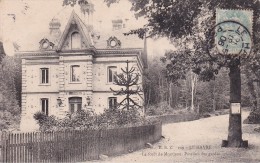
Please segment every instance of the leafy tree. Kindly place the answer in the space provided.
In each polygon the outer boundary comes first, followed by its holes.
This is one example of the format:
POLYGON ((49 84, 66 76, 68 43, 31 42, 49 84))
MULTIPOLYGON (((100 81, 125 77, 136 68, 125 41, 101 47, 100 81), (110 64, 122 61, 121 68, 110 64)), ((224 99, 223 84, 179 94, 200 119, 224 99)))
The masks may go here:
MULTIPOLYGON (((144 17, 149 21, 143 28, 130 30, 126 35, 131 34, 138 34, 139 37, 151 37, 155 38, 162 37, 166 37, 180 49, 176 52, 167 52, 166 60, 171 61, 167 65, 167 77, 173 82, 187 76, 185 75, 191 71, 199 75, 198 78, 203 81, 209 81, 216 78, 217 75, 221 68, 225 67, 230 69, 233 73, 234 66, 240 65, 241 69, 250 72, 248 74, 251 80, 248 82, 249 89, 256 102, 257 101, 256 92, 252 91, 258 86, 254 84, 255 79, 259 80, 259 76, 254 74, 256 68, 260 63, 259 55, 260 47, 260 0, 254 0, 249 1, 239 0, 177 0, 173 1, 157 0, 129 0, 132 4, 132 10, 137 18, 140 17, 144 17), (253 45, 251 54, 248 58, 240 60, 231 56, 209 56, 207 47, 212 48, 214 39, 207 40, 211 29, 215 26, 216 8, 241 9, 248 9, 253 10, 253 45)), ((121 1, 119 0, 104 0, 109 5, 121 1)), ((71 1, 76 2, 76 0, 63 0, 67 2, 71 1)), ((258 108, 255 101, 255 107, 254 110, 258 108)), ((232 91, 230 95, 234 95, 232 91)))
POLYGON ((17 98, 17 92, 15 83, 15 79, 18 71, 17 70, 17 65, 15 61, 15 58, 13 57, 6 56, 3 60, 0 69, 0 110, 1 128, 3 129, 7 129, 11 127, 19 127, 16 125, 18 125, 20 117, 20 109, 17 98))
POLYGON ((167 86, 167 80, 165 76, 165 67, 163 63, 161 62, 159 57, 155 57, 154 59, 148 59, 148 63, 149 67, 148 68, 144 70, 143 85, 145 99, 145 105, 147 106, 151 105, 155 105, 165 101, 168 98, 166 98, 168 90, 167 86))

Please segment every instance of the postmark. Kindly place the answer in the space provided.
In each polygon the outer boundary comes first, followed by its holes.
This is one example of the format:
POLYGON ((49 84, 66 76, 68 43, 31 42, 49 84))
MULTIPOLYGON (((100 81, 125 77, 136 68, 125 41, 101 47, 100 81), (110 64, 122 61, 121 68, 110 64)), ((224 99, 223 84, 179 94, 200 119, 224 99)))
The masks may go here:
POLYGON ((228 56, 242 57, 246 57, 250 56, 253 43, 252 29, 253 21, 253 11, 249 10, 236 10, 220 9, 216 9, 216 24, 213 28, 209 30, 207 37, 207 46, 208 54, 211 56, 221 55, 228 56))
POLYGON ((216 25, 215 30, 216 31, 215 38, 215 43, 217 47, 218 52, 225 55, 232 55, 247 56, 249 55, 251 51, 252 43, 251 35, 248 29, 242 24, 238 22, 232 21, 225 21, 216 25))
POLYGON ((215 29, 215 41, 216 47, 219 53, 223 55, 235 55, 247 57, 250 54, 253 41, 252 40, 252 36, 253 12, 250 10, 235 10, 221 9, 217 9, 216 12, 216 25, 214 31, 215 29))

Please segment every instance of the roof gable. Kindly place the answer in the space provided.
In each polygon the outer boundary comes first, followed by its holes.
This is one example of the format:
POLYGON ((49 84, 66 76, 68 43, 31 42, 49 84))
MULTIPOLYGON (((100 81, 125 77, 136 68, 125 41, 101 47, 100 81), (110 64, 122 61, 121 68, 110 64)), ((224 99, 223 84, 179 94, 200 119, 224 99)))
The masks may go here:
POLYGON ((93 41, 91 38, 90 34, 89 29, 82 21, 74 11, 71 14, 70 18, 66 26, 58 45, 58 50, 68 50, 73 49, 72 46, 72 38, 71 38, 73 33, 79 33, 80 37, 79 36, 80 40, 80 48, 78 49, 87 49, 93 46, 93 41))

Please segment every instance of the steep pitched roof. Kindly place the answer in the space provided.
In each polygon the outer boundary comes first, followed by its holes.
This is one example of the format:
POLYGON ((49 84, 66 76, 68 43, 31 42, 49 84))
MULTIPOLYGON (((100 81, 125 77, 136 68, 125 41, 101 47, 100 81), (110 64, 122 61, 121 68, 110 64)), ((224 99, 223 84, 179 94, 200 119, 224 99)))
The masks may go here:
POLYGON ((110 31, 106 33, 104 32, 100 33, 100 39, 96 41, 95 45, 94 46, 98 49, 106 49, 107 47, 107 40, 111 37, 116 37, 119 41, 120 39, 121 44, 121 48, 144 48, 144 40, 143 40, 137 37, 139 36, 133 35, 129 35, 127 36, 123 34, 128 32, 128 30, 126 29, 122 29, 118 30, 110 31))
POLYGON ((70 18, 67 24, 60 40, 57 48, 58 50, 62 50, 61 49, 65 42, 70 29, 71 25, 75 23, 77 26, 81 35, 83 36, 83 39, 87 41, 87 47, 93 46, 93 40, 92 40, 90 35, 90 31, 87 27, 78 16, 74 11, 71 14, 70 18))
POLYGON ((32 32, 30 35, 32 36, 23 43, 21 43, 21 47, 20 50, 23 51, 35 51, 40 50, 40 46, 39 42, 43 39, 47 39, 51 42, 55 44, 53 49, 61 49, 64 42, 70 29, 70 26, 73 20, 77 25, 81 34, 89 45, 94 47, 97 49, 107 49, 107 40, 111 37, 116 37, 121 43, 121 48, 124 49, 129 49, 144 48, 144 40, 140 39, 135 35, 124 36, 126 35, 123 34, 129 32, 130 28, 124 28, 117 30, 112 30, 112 25, 104 24, 102 28, 100 29, 96 26, 95 30, 93 30, 93 26, 87 25, 83 22, 81 18, 74 12, 76 11, 68 12, 66 10, 66 13, 55 17, 55 18, 60 19, 61 23, 61 27, 60 29, 62 33, 61 35, 57 37, 51 35, 48 28, 42 30, 37 32, 32 32), (70 17, 68 18, 67 16, 70 12, 70 17))

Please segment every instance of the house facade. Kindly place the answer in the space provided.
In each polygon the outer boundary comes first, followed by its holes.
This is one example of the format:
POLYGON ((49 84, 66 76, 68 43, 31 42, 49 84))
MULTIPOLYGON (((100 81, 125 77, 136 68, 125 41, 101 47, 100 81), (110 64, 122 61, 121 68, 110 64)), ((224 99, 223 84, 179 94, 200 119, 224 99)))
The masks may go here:
MULTIPOLYGON (((113 83, 115 73, 122 73, 121 68, 125 69, 126 65, 126 61, 129 61, 129 67, 134 67, 136 72, 140 75, 140 86, 142 82, 143 71, 146 65, 146 53, 144 49, 144 41, 132 36, 128 37, 123 35, 123 33, 119 30, 124 28, 124 24, 120 26, 120 21, 116 21, 116 26, 112 21, 113 29, 111 33, 103 34, 95 31, 91 25, 86 25, 73 10, 64 30, 60 29, 61 24, 57 19, 53 19, 50 23, 50 31, 48 37, 44 37, 40 40, 38 50, 30 51, 24 51, 18 53, 22 60, 22 105, 21 124, 20 128, 24 131, 29 130, 34 130, 38 128, 33 116, 36 112, 40 111, 44 112, 47 116, 54 115, 61 118, 68 113, 74 113, 78 110, 84 109, 93 111, 100 114, 106 108, 113 107, 116 103, 121 101, 124 97, 114 95, 110 88, 116 90, 121 88, 113 83)), ((144 101, 142 93, 141 95, 133 95, 132 97, 138 104, 142 106, 144 101)))

